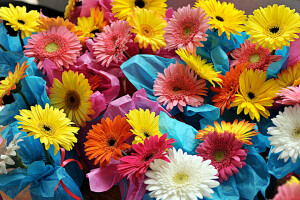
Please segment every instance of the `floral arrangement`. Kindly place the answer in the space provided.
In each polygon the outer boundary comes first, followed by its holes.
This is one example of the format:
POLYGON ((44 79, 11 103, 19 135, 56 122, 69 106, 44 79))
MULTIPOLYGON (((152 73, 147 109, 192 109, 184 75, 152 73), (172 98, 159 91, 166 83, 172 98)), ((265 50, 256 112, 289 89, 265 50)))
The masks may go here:
POLYGON ((168 8, 165 0, 69 0, 63 17, 51 18, 35 10, 27 11, 26 7, 12 6, 0 8, 0 125, 5 126, 0 138, 0 190, 14 199, 28 185, 32 199, 82 199, 81 186, 85 175, 88 179, 90 190, 94 192, 108 191, 115 185, 119 186, 122 198, 127 200, 156 199, 212 199, 217 200, 250 199, 299 199, 300 157, 300 56, 299 51, 300 15, 286 6, 276 4, 257 9, 248 16, 232 4, 215 0, 197 0, 194 5, 187 5, 175 10, 168 8))

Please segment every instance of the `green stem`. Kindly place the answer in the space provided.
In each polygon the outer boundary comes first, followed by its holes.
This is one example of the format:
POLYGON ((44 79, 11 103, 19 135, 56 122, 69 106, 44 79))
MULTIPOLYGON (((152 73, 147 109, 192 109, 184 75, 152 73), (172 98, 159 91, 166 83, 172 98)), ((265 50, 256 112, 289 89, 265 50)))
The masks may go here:
POLYGON ((48 151, 46 150, 45 145, 46 144, 43 144, 43 148, 45 155, 47 163, 47 164, 51 164, 51 159, 48 151))
POLYGON ((30 109, 30 105, 26 98, 24 94, 20 89, 18 92, 22 97, 28 109, 30 109))
POLYGON ((131 58, 127 52, 125 51, 123 51, 123 54, 127 57, 125 58, 130 59, 131 58))
POLYGON ((127 156, 127 155, 122 149, 122 154, 123 156, 127 156))
POLYGON ((21 32, 19 29, 18 33, 20 41, 22 48, 23 52, 25 50, 24 46, 25 46, 24 42, 21 36, 21 32))
POLYGON ((4 51, 9 51, 1 44, 0 43, 0 48, 4 51))

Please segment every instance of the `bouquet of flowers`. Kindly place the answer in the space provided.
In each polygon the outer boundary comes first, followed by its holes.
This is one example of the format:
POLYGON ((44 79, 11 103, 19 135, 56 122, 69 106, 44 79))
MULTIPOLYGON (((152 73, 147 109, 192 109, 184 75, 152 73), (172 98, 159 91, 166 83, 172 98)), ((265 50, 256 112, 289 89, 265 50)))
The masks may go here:
POLYGON ((158 199, 212 199, 217 200, 250 199, 297 199, 300 195, 300 117, 300 55, 299 51, 300 15, 286 6, 276 4, 257 9, 249 16, 229 3, 212 0, 197 0, 194 5, 188 5, 177 9, 167 8, 166 0, 69 0, 63 17, 49 17, 38 11, 11 5, 0 8, 0 125, 7 126, 1 133, 0 144, 0 190, 13 198, 30 184, 31 199, 83 199, 80 189, 84 173, 89 181, 90 190, 94 192, 108 191, 115 185, 119 186, 122 198, 127 200, 158 199))

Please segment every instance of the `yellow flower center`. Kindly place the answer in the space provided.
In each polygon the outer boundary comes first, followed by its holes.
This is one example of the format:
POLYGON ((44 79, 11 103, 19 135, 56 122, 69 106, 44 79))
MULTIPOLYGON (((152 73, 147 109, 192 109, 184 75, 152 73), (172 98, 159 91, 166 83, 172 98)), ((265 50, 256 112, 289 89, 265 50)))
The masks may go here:
POLYGON ((140 8, 144 8, 145 6, 145 2, 142 0, 135 0, 135 6, 136 6, 140 8))
POLYGON ((65 97, 65 101, 66 105, 69 109, 75 109, 79 108, 79 107, 81 103, 80 95, 75 91, 73 90, 69 91, 68 91, 65 97))
POLYGON ((251 63, 257 63, 260 59, 260 55, 258 54, 253 54, 249 59, 251 63))
POLYGON ((55 129, 53 125, 48 123, 39 123, 38 126, 40 130, 48 136, 53 136, 55 133, 55 129))
POLYGON ((214 157, 216 161, 222 161, 223 160, 225 155, 223 151, 218 151, 214 153, 214 157))
POLYGON ((181 91, 183 89, 179 87, 174 87, 173 90, 174 92, 181 91))
POLYGON ((46 51, 50 53, 55 51, 60 47, 55 43, 51 43, 47 44, 47 46, 45 48, 46 51))
POLYGON ((294 134, 296 137, 300 137, 300 128, 296 128, 298 129, 295 129, 294 134))
POLYGON ((186 35, 186 36, 190 34, 191 32, 191 28, 190 27, 186 27, 184 30, 184 35, 186 35))
POLYGON ((155 33, 151 26, 144 24, 142 25, 141 26, 141 31, 143 35, 149 38, 155 37, 155 33))
POLYGON ((186 184, 187 181, 188 183, 189 177, 186 173, 182 172, 180 172, 176 174, 173 176, 173 181, 177 184, 182 184, 180 185, 186 184))

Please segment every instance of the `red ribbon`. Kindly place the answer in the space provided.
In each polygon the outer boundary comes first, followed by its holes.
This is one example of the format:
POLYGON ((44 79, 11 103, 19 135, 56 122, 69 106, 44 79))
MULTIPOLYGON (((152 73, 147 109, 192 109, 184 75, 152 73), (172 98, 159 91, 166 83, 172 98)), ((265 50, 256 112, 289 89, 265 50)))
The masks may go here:
MULTIPOLYGON (((81 170, 83 169, 83 168, 80 162, 74 159, 70 159, 64 160, 65 158, 65 149, 61 148, 60 147, 61 153, 61 165, 59 166, 63 167, 67 165, 69 163, 75 161, 78 165, 81 170)), ((62 187, 67 193, 68 194, 73 198, 77 200, 81 200, 81 198, 72 193, 67 187, 62 180, 60 180, 55 189, 55 191, 56 191, 60 183, 62 187)))

